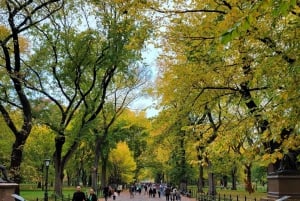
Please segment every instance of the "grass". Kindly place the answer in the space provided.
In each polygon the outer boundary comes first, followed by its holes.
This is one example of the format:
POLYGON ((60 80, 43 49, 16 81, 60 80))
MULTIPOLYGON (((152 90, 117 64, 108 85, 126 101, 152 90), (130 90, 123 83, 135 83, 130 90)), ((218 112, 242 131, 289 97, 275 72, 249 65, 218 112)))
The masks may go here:
MULTIPOLYGON (((35 187, 37 186, 31 185, 27 185, 21 184, 20 187, 20 195, 27 201, 44 201, 45 191, 40 188, 35 187)), ((65 200, 70 200, 65 198, 72 198, 72 196, 75 191, 75 187, 64 187, 63 189, 63 193, 65 200)), ((49 201, 54 201, 54 192, 53 187, 50 187, 48 190, 48 195, 49 201)), ((87 192, 89 188, 87 187, 83 187, 83 192, 87 192)))

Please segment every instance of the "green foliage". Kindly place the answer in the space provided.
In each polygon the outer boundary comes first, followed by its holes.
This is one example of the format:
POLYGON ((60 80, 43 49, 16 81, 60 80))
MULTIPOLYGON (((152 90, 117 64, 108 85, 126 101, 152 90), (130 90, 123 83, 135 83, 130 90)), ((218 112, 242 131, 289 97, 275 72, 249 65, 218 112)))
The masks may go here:
POLYGON ((267 169, 265 167, 259 166, 254 166, 252 169, 252 170, 253 181, 257 182, 255 183, 260 182, 258 183, 263 185, 267 183, 267 169))
POLYGON ((12 145, 14 141, 14 138, 12 134, 10 129, 7 126, 2 117, 0 119, 0 125, 1 129, 0 136, 0 145, 1 149, 0 154, 0 159, 1 163, 7 167, 9 166, 9 164, 11 152, 12 145))
MULTIPOLYGON (((156 90, 162 110, 158 118, 165 121, 164 125, 158 124, 161 128, 160 132, 162 136, 173 134, 174 139, 181 129, 175 126, 179 124, 186 131, 191 123, 186 121, 188 114, 193 113, 202 118, 193 125, 194 136, 198 139, 195 145, 202 148, 200 163, 206 165, 205 157, 213 163, 214 172, 222 172, 218 167, 218 160, 239 160, 241 166, 259 161, 264 166, 281 158, 283 154, 300 145, 298 129, 287 138, 280 138, 281 131, 285 128, 299 128, 299 124, 295 121, 299 116, 296 97, 299 97, 298 88, 299 74, 289 70, 299 68, 299 57, 295 56, 299 51, 299 38, 295 37, 299 16, 299 6, 293 1, 237 1, 231 0, 222 2, 212 1, 206 2, 196 1, 191 6, 180 0, 175 7, 163 9, 163 3, 159 9, 163 13, 174 13, 166 21, 160 46, 163 50, 159 60, 159 74, 156 85, 156 90), (281 144, 272 154, 268 153, 269 149, 266 145, 271 141, 281 144), (268 123, 268 128, 264 130, 263 123, 268 123)), ((230 162, 225 169, 230 171, 230 162)))
MULTIPOLYGON (((52 155, 54 150, 54 142, 55 134, 48 128, 44 126, 37 126, 33 128, 32 132, 27 141, 27 143, 24 149, 24 161, 22 164, 22 174, 23 182, 37 182, 35 183, 41 182, 44 172, 44 159, 52 159, 52 155)), ((50 162, 53 164, 53 161, 50 162)))

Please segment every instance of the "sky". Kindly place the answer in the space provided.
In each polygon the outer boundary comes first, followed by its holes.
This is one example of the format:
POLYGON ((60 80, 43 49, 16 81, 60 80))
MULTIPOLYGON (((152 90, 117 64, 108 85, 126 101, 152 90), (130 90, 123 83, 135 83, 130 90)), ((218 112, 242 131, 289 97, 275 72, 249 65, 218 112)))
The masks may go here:
MULTIPOLYGON (((148 118, 156 116, 158 114, 159 110, 155 109, 155 105, 157 102, 156 100, 151 97, 147 96, 149 97, 141 97, 135 101, 134 102, 130 107, 132 109, 136 111, 142 110, 146 110, 146 115, 148 118)), ((151 45, 147 45, 147 49, 144 51, 142 57, 143 55, 144 60, 151 70, 152 74, 151 81, 154 82, 157 76, 158 72, 157 63, 156 65, 156 60, 159 54, 159 52, 154 46, 150 44, 151 45)))

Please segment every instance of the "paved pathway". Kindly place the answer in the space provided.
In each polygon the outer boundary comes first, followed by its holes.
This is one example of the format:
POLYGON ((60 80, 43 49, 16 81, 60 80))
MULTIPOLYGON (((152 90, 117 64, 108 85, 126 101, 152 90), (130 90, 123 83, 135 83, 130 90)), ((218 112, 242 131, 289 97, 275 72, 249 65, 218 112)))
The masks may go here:
MULTIPOLYGON (((149 198, 149 196, 144 194, 143 192, 140 194, 137 193, 133 198, 130 198, 130 195, 128 191, 124 191, 122 192, 121 192, 120 196, 116 197, 115 201, 166 201, 166 200, 165 196, 161 196, 160 199, 156 194, 156 197, 154 198, 149 198)), ((194 198, 189 198, 185 196, 181 196, 181 201, 196 201, 196 199, 194 198)), ((114 201, 112 197, 107 199, 109 200, 107 201, 114 201)), ((104 198, 101 198, 100 201, 104 201, 104 198)))

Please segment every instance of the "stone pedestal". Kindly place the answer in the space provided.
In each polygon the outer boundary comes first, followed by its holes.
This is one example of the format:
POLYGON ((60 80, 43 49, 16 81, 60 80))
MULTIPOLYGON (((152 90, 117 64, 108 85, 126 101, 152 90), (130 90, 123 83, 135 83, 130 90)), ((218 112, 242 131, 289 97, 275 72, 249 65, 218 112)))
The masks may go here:
POLYGON ((19 184, 13 183, 0 183, 0 201, 15 201, 15 200, 11 195, 15 193, 15 190, 18 185, 19 184))
POLYGON ((262 199, 262 200, 267 201, 272 201, 281 198, 285 196, 289 196, 291 197, 287 200, 298 200, 300 201, 300 175, 270 175, 267 177, 268 181, 268 193, 267 198, 262 199))

